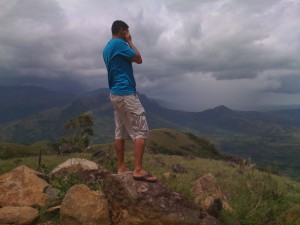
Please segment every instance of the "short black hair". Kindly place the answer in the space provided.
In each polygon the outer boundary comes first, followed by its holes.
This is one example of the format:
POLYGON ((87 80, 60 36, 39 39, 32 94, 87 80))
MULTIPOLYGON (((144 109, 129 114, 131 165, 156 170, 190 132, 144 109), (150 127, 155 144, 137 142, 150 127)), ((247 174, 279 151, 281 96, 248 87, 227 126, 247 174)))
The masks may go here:
POLYGON ((117 20, 113 22, 111 29, 113 35, 115 35, 119 33, 120 29, 124 28, 123 29, 125 30, 129 28, 129 27, 125 22, 120 20, 117 20))

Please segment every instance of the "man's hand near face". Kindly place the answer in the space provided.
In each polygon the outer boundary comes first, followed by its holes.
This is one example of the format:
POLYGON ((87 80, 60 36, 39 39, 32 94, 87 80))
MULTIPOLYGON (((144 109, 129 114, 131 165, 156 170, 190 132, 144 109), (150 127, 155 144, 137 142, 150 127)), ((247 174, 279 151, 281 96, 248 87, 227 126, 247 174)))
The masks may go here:
POLYGON ((137 64, 141 64, 142 62, 142 58, 137 48, 133 45, 131 36, 129 31, 127 30, 125 31, 123 31, 124 38, 127 43, 128 43, 130 47, 136 51, 136 55, 133 57, 131 61, 137 63, 137 64))

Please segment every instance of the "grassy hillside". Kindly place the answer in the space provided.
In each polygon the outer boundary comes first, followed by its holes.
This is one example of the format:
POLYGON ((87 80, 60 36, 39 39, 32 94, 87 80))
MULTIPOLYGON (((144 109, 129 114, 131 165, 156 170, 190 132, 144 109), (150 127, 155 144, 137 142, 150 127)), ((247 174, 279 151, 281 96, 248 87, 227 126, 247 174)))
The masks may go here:
MULTIPOLYGON (((150 131, 149 138, 146 147, 147 151, 158 154, 158 153, 170 155, 176 155, 194 157, 212 158, 217 159, 221 158, 221 155, 215 147, 214 145, 204 138, 198 137, 191 133, 187 133, 179 132, 173 130, 167 129, 155 129, 150 131)), ((19 159, 23 159, 27 157, 34 157, 38 158, 41 150, 42 156, 49 155, 56 155, 58 151, 58 144, 53 142, 47 141, 40 141, 33 144, 20 144, 0 142, 0 159, 4 160, 7 159, 16 159, 16 163, 19 159)), ((99 151, 113 152, 113 143, 109 143, 105 144, 94 144, 91 149, 90 154, 96 153, 99 151)), ((134 149, 134 145, 133 141, 126 141, 126 149, 129 151, 134 149)), ((6 171, 3 167, 1 171, 6 171)))
POLYGON ((206 139, 193 135, 195 134, 189 133, 177 132, 173 130, 169 129, 155 129, 150 132, 149 139, 147 146, 149 150, 154 153, 161 153, 171 155, 192 156, 196 157, 211 158, 220 158, 221 156, 215 146, 206 139))
POLYGON ((295 135, 278 137, 252 136, 243 135, 237 134, 232 134, 234 135, 220 136, 215 138, 214 140, 219 140, 219 146, 222 150, 226 152, 230 152, 231 154, 238 155, 245 158, 251 156, 251 159, 256 163, 258 167, 264 168, 268 167, 272 167, 272 170, 284 175, 288 176, 296 180, 300 180, 300 163, 299 165, 300 157, 300 153, 299 148, 300 144, 300 140, 299 136, 295 135))
MULTIPOLYGON (((295 225, 300 224, 300 183, 289 179, 251 168, 243 164, 236 164, 228 161, 218 160, 220 153, 218 153, 211 143, 204 139, 188 133, 177 132, 167 129, 151 130, 150 137, 144 157, 144 162, 145 168, 159 177, 160 181, 173 190, 181 193, 188 198, 193 199, 192 188, 194 183, 198 178, 207 173, 212 173, 217 179, 225 196, 226 196, 234 210, 232 213, 223 211, 220 219, 227 225, 237 224, 244 225, 295 225), (173 166, 178 164, 186 170, 186 173, 174 173, 173 166), (168 171, 172 174, 171 179, 165 179, 163 174, 168 171)), ((3 143, 0 151, 2 155, 5 148, 7 157, 8 150, 14 150, 20 154, 11 155, 8 159, 0 161, 0 174, 8 171, 20 164, 24 164, 34 169, 38 168, 38 149, 45 149, 42 157, 42 161, 45 171, 49 171, 67 159, 73 157, 87 158, 101 164, 114 173, 116 170, 116 164, 114 156, 113 143, 93 145, 88 153, 75 154, 57 157, 55 154, 47 154, 55 151, 55 147, 46 142, 43 142, 32 145, 24 146, 3 143)), ((133 142, 128 142, 126 146, 126 164, 130 169, 133 165, 133 142)), ((76 182, 72 176, 72 182, 76 182)))
POLYGON ((40 152, 40 150, 43 155, 50 155, 57 154, 57 146, 51 142, 47 141, 42 141, 29 145, 24 145, 20 144, 8 143, 0 142, 0 158, 1 160, 13 158, 21 158, 31 156, 38 156, 40 152))

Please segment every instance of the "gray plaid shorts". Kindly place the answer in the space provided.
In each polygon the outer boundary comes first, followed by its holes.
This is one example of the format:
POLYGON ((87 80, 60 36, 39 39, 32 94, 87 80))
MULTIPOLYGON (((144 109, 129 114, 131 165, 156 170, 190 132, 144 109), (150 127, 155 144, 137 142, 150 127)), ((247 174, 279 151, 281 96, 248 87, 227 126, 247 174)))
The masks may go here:
POLYGON ((130 138, 134 140, 138 138, 142 138, 147 139, 148 137, 149 130, 145 114, 145 111, 139 100, 138 96, 136 94, 128 95, 116 95, 110 94, 110 98, 112 103, 114 107, 115 133, 115 139, 128 139, 130 138))

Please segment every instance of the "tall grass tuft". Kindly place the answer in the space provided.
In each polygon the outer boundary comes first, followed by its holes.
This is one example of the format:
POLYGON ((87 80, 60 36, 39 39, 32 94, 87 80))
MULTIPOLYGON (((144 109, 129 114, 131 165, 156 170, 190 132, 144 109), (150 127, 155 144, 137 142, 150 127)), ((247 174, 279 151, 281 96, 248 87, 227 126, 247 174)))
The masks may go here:
POLYGON ((235 212, 229 212, 223 211, 221 217, 223 221, 227 224, 234 224, 238 221, 240 225, 278 225, 289 224, 285 219, 285 213, 287 209, 291 206, 286 195, 279 187, 277 182, 269 174, 265 174, 261 177, 253 175, 247 174, 236 178, 238 179, 235 181, 240 184, 233 187, 234 194, 230 197, 230 202, 235 212))

